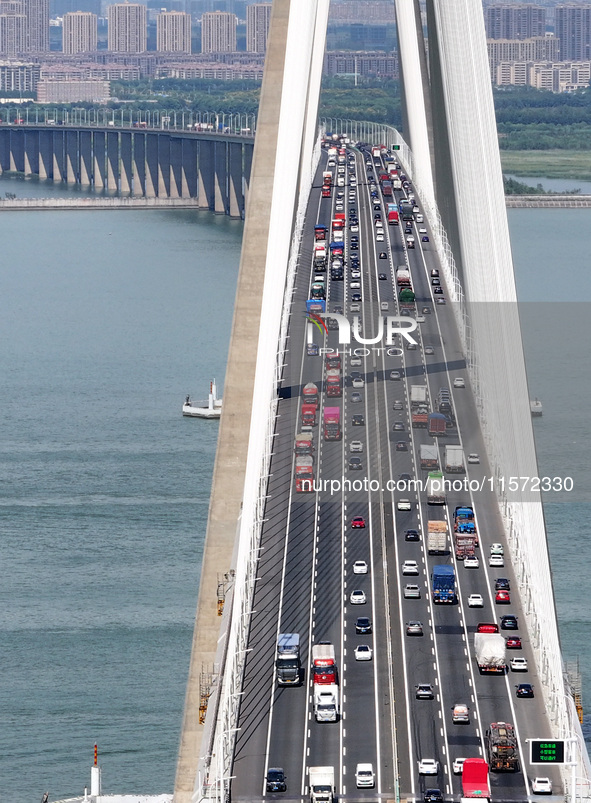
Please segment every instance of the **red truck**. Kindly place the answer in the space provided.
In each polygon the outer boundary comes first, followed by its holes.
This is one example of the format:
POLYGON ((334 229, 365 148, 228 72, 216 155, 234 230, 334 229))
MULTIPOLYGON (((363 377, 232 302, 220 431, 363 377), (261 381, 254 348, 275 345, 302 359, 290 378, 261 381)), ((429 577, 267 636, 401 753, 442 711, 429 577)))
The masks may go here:
POLYGON ((454 537, 455 545, 455 552, 457 560, 462 560, 467 556, 471 557, 475 555, 475 548, 477 544, 477 539, 475 534, 459 533, 456 532, 454 537))
POLYGON ((411 278, 409 270, 406 266, 399 266, 396 270, 396 279, 398 287, 411 287, 411 278))
POLYGON ((325 363, 327 369, 341 369, 341 357, 338 352, 335 352, 326 354, 325 363))
POLYGON ((397 209, 391 209, 393 210, 388 210, 387 214, 388 224, 391 225, 399 225, 399 213, 397 209))
POLYGON ((331 368, 326 371, 326 392, 329 397, 342 397, 342 379, 340 370, 331 368))
POLYGON ((338 684, 338 678, 336 662, 336 657, 334 645, 327 643, 320 643, 312 646, 312 664, 314 676, 314 684, 326 685, 327 684, 338 684))
POLYGON ((314 404, 315 407, 318 407, 319 400, 319 396, 318 387, 313 383, 311 382, 306 384, 303 388, 303 404, 314 404))
POLYGON ((304 455, 311 456, 314 452, 314 445, 312 433, 308 432, 296 434, 295 438, 294 451, 296 455, 304 455))
POLYGON ((316 426, 316 416, 317 404, 309 404, 303 403, 301 409, 301 420, 302 426, 310 427, 316 426))
POLYGON ((382 192, 384 197, 393 197, 393 189, 392 182, 388 180, 382 182, 382 192))
POLYGON ((489 769, 487 761, 482 758, 466 758, 463 763, 462 774, 462 798, 474 798, 485 799, 490 798, 491 793, 489 782, 489 769))
POLYGON ((340 407, 325 407, 323 412, 324 420, 324 440, 326 441, 341 440, 342 435, 341 430, 341 424, 340 407))
POLYGON ((317 225, 314 227, 315 241, 325 241, 327 238, 327 227, 323 225, 317 225))
POLYGON ((446 436, 446 420, 444 415, 439 413, 432 413, 428 415, 428 431, 430 435, 437 437, 446 436))
POLYGON ((312 492, 313 490, 314 475, 313 470, 313 456, 296 456, 295 475, 296 492, 312 492))
POLYGON ((412 427, 415 428, 426 428, 428 424, 428 419, 429 411, 427 406, 421 405, 412 411, 411 415, 412 427))

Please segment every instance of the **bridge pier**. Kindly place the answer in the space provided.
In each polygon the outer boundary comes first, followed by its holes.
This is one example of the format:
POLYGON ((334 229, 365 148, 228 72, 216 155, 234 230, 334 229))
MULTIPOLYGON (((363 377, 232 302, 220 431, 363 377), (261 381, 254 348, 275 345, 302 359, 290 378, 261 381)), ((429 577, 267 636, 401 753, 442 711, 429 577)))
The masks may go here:
POLYGON ((90 186, 92 177, 92 132, 80 130, 79 135, 79 179, 81 186, 90 186))
POLYGON ((227 209, 227 148, 226 143, 215 143, 214 148, 214 212, 221 214, 226 213, 227 209))
POLYGON ((66 168, 66 180, 68 184, 73 184, 77 183, 79 175, 78 163, 79 153, 77 131, 66 131, 66 146, 65 150, 66 168))
POLYGON ((170 142, 170 163, 169 180, 170 184, 169 197, 174 198, 182 197, 182 141, 178 138, 171 137, 170 142))
POLYGON ((121 132, 120 137, 120 191, 127 194, 131 193, 133 181, 133 165, 132 161, 133 143, 133 135, 129 132, 121 132))
POLYGON ((228 149, 229 151, 229 191, 228 205, 230 217, 236 218, 240 218, 244 203, 242 185, 243 163, 243 146, 239 143, 229 143, 228 149))
POLYGON ((24 131, 20 130, 18 131, 13 131, 11 136, 9 170, 12 172, 24 172, 24 131))
POLYGON ((144 134, 134 136, 132 161, 133 167, 133 175, 132 196, 146 196, 146 138, 144 134))
POLYGON ((107 190, 116 191, 119 189, 119 136, 118 132, 107 132, 107 190))
POLYGON ((182 148, 181 163, 181 197, 185 198, 190 197, 197 197, 198 193, 197 163, 198 155, 198 149, 197 142, 193 139, 182 138, 181 143, 182 148))
POLYGON ((105 166, 105 152, 106 136, 105 132, 97 131, 94 135, 93 168, 94 189, 104 189, 106 181, 105 166))
POLYGON ((66 176, 64 150, 65 152, 65 137, 63 132, 54 132, 53 137, 53 154, 52 177, 54 182, 60 182, 64 180, 66 176))
POLYGON ((144 196, 148 197, 156 197, 158 194, 158 160, 159 156, 158 149, 158 134, 150 134, 146 135, 146 156, 145 160, 146 168, 146 175, 144 196))
POLYGON ((52 158, 53 142, 52 133, 48 131, 40 131, 39 136, 39 177, 42 179, 47 179, 52 177, 52 158))
POLYGON ((170 151, 170 139, 168 136, 164 137, 157 135, 158 151, 158 158, 157 162, 158 172, 158 188, 157 193, 158 197, 170 197, 171 162, 170 151))
POLYGON ((198 166, 198 193, 197 195, 199 208, 215 210, 214 187, 214 151, 215 147, 213 141, 199 141, 198 166))
POLYGON ((39 145, 40 135, 40 131, 31 131, 26 134, 25 144, 24 165, 24 171, 26 175, 35 175, 39 173, 39 153, 40 149, 39 145))

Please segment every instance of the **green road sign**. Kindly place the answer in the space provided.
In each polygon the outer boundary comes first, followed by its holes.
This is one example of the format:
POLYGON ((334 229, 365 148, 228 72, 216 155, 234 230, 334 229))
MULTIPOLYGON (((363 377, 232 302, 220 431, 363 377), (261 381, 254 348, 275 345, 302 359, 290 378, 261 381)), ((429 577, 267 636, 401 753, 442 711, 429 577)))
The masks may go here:
POLYGON ((565 764, 565 744, 564 740, 554 740, 532 739, 530 742, 530 763, 535 765, 556 764, 565 764))

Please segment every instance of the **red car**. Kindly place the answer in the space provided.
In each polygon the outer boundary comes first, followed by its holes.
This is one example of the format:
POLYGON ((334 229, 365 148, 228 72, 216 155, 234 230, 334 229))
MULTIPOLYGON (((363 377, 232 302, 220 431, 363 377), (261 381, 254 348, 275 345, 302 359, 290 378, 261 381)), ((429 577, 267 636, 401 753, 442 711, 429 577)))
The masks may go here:
POLYGON ((496 593, 495 602, 498 604, 510 604, 510 595, 508 591, 502 590, 498 590, 496 593))
POLYGON ((506 639, 506 645, 507 649, 521 649, 522 645, 521 638, 517 636, 511 636, 506 639))
POLYGON ((361 516, 356 516, 351 519, 351 527, 354 528, 365 528, 366 524, 365 519, 361 516))

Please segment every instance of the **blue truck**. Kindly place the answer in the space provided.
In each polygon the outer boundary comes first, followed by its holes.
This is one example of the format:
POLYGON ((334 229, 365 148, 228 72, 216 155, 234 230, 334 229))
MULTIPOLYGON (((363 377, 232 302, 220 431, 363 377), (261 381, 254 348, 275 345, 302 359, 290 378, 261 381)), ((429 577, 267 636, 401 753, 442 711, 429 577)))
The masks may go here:
POLYGON ((432 590, 434 603, 447 603, 451 604, 455 603, 456 596, 455 591, 455 573, 452 565, 447 564, 445 565, 434 565, 432 573, 432 590))

